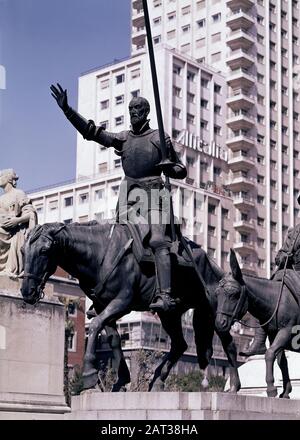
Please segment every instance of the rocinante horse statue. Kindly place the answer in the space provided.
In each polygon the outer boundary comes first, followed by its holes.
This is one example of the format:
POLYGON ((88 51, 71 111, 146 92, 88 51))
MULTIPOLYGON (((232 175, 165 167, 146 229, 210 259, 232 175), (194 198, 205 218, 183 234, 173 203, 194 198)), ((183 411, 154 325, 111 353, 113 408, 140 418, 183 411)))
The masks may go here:
MULTIPOLYGON (((110 338, 114 355, 118 364, 118 380, 112 391, 120 391, 130 380, 130 375, 121 349, 120 338, 116 328, 116 320, 133 310, 138 311, 148 311, 156 288, 155 264, 139 264, 128 242, 128 229, 123 225, 116 224, 112 233, 112 225, 108 223, 89 222, 65 225, 61 223, 51 223, 37 226, 29 235, 24 247, 24 262, 25 268, 21 291, 25 302, 31 304, 37 303, 43 297, 43 287, 58 265, 79 281, 80 287, 87 296, 93 300, 97 315, 90 323, 88 341, 84 358, 83 376, 85 389, 94 387, 98 381, 98 373, 95 354, 97 336, 104 327, 110 338), (110 265, 113 269, 106 281, 104 290, 96 291, 101 282, 103 265, 110 265), (115 257, 122 247, 127 250, 117 263, 115 257)), ((171 339, 171 349, 155 370, 153 378, 149 386, 149 390, 160 389, 173 366, 188 347, 183 336, 181 317, 188 309, 194 309, 193 323, 199 368, 205 370, 213 354, 212 344, 216 306, 215 290, 224 273, 197 244, 191 242, 197 265, 209 291, 208 299, 193 267, 173 264, 172 280, 174 296, 180 300, 172 311, 158 313, 163 327, 171 339)), ((237 371, 236 348, 230 333, 217 330, 230 364, 231 392, 237 392, 240 387, 240 383, 237 371)))
POLYGON ((299 330, 300 320, 300 313, 299 304, 294 294, 289 290, 285 284, 280 281, 271 280, 250 276, 243 275, 240 269, 235 253, 231 249, 230 262, 232 273, 225 276, 220 282, 219 286, 216 291, 217 303, 217 309, 216 326, 219 331, 227 331, 231 326, 235 320, 239 320, 244 316, 247 311, 253 316, 258 319, 260 324, 265 330, 270 341, 270 345, 265 354, 266 370, 267 396, 271 397, 276 397, 277 393, 277 389, 274 385, 274 362, 276 358, 282 373, 283 383, 283 391, 280 398, 288 398, 292 388, 290 381, 287 361, 284 350, 288 350, 300 352, 299 335, 297 337, 297 330, 299 330))

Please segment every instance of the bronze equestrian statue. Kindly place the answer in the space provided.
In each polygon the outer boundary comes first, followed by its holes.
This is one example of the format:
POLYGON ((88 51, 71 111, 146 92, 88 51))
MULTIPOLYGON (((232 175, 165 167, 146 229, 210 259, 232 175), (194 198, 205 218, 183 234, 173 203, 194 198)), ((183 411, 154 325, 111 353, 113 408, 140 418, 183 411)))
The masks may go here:
MULTIPOLYGON (((293 292, 300 286, 300 223, 293 228, 289 229, 283 245, 276 255, 275 261, 277 269, 271 278, 273 280, 281 281, 283 276, 285 282, 290 290, 293 292)), ((267 335, 263 327, 257 327, 254 340, 249 349, 239 353, 244 356, 262 355, 266 353, 266 346, 265 344, 267 335)), ((297 198, 298 204, 300 204, 300 193, 297 198)), ((297 291, 294 296, 297 298, 297 291)))
POLYGON ((152 206, 151 192, 165 190, 163 180, 161 176, 162 172, 169 177, 177 179, 184 179, 187 174, 186 168, 180 161, 174 149, 169 136, 165 134, 168 161, 162 162, 162 156, 158 130, 150 128, 148 116, 150 109, 149 101, 142 97, 133 98, 129 104, 129 109, 131 124, 131 129, 116 133, 107 132, 102 126, 96 126, 93 120, 87 120, 68 105, 67 92, 57 83, 57 87, 51 85, 52 95, 68 119, 84 138, 98 143, 108 148, 113 147, 117 155, 121 157, 125 177, 121 185, 119 199, 117 207, 117 222, 127 212, 129 207, 135 205, 136 201, 131 200, 133 194, 136 189, 146 192, 145 206, 141 208, 144 215, 148 220, 150 227, 150 234, 149 245, 154 254, 158 279, 158 288, 156 296, 150 307, 153 311, 166 311, 174 307, 176 303, 171 294, 171 267, 170 250, 171 242, 169 229, 163 218, 167 218, 168 213, 160 201, 157 206, 152 206), (125 193, 125 198, 120 196, 125 193), (159 211, 155 216, 155 210, 159 211))

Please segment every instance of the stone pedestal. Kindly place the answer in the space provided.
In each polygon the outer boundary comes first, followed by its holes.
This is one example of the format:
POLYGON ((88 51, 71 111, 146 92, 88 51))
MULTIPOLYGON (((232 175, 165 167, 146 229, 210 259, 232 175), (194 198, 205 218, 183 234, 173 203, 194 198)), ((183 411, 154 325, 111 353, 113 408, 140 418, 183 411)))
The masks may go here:
POLYGON ((254 420, 300 420, 300 400, 290 400, 229 394, 225 393, 197 392, 150 392, 102 393, 98 391, 85 391, 79 396, 72 396, 72 412, 64 417, 70 420, 168 420, 254 420))
POLYGON ((47 288, 45 298, 36 307, 28 305, 24 306, 23 300, 20 293, 20 280, 14 280, 1 275, 0 280, 0 419, 44 419, 63 418, 63 414, 71 410, 66 406, 63 391, 64 353, 64 307, 52 296, 51 285, 47 288))

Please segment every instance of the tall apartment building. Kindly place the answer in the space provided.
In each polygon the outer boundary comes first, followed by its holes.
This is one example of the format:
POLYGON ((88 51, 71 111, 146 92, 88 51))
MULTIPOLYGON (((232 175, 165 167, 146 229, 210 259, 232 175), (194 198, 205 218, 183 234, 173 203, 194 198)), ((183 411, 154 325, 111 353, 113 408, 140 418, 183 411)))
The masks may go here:
MULTIPOLYGON (((191 56, 201 63, 205 62, 225 73, 227 80, 227 134, 227 146, 231 150, 227 186, 232 192, 236 210, 235 247, 244 262, 257 266, 257 273, 270 277, 276 252, 281 245, 288 228, 299 220, 299 207, 295 205, 295 195, 299 193, 300 109, 298 83, 294 78, 298 74, 300 58, 299 35, 299 0, 202 0, 198 1, 182 0, 154 0, 148 2, 151 14, 154 43, 165 43, 191 56)), ((141 0, 132 1, 132 53, 138 53, 145 49, 145 33, 141 0)))

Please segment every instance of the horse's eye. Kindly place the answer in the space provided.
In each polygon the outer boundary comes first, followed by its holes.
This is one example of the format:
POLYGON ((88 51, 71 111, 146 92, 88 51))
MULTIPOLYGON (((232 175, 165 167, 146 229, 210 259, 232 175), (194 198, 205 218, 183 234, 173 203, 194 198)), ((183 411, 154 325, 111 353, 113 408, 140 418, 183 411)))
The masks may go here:
POLYGON ((47 254, 50 248, 51 247, 43 247, 40 249, 40 253, 43 255, 47 254))

